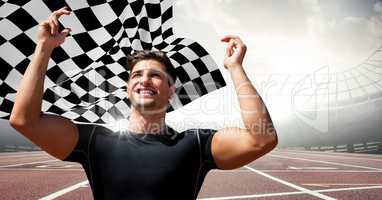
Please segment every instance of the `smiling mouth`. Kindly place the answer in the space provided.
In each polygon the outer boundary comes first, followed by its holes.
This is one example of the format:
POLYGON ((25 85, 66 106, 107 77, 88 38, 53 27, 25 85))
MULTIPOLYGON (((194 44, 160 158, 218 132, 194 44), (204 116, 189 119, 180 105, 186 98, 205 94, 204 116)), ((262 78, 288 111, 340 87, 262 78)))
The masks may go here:
POLYGON ((136 90, 136 94, 137 92, 140 96, 147 97, 151 97, 155 95, 156 93, 157 95, 156 91, 150 88, 140 88, 136 90))

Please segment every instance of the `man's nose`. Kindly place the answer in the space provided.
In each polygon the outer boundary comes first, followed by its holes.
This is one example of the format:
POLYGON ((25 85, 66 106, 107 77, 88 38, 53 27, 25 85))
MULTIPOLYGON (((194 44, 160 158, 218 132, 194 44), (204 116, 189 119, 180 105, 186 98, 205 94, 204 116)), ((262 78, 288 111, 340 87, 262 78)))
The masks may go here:
POLYGON ((140 84, 144 85, 148 85, 151 84, 151 80, 149 76, 147 75, 142 75, 140 78, 140 84))

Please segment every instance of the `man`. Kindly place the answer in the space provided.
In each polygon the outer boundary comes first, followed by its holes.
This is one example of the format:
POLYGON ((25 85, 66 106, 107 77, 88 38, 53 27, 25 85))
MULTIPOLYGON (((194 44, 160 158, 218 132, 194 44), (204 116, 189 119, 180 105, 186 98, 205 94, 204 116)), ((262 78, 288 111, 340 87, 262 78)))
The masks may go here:
POLYGON ((71 14, 65 7, 52 13, 48 20, 41 23, 38 33, 38 41, 33 58, 25 73, 17 93, 15 103, 10 118, 10 124, 21 133, 45 151, 59 159, 81 163, 85 170, 95 199, 196 199, 201 186, 206 175, 211 169, 221 169, 225 170, 238 168, 247 164, 260 157, 273 149, 277 143, 277 136, 266 108, 244 71, 242 64, 246 50, 245 46, 239 37, 233 36, 226 36, 221 40, 228 43, 224 64, 225 68, 230 72, 238 97, 245 128, 225 128, 217 131, 205 129, 193 129, 178 133, 165 124, 166 109, 169 101, 175 90, 171 76, 173 74, 171 62, 163 53, 143 51, 130 56, 128 62, 131 72, 129 77, 127 94, 132 103, 132 107, 128 130, 125 134, 120 131, 114 132, 102 126, 93 125, 75 124, 68 119, 54 115, 40 114, 43 94, 43 84, 49 58, 54 48, 62 44, 70 31, 68 28, 58 33, 58 17, 71 14))

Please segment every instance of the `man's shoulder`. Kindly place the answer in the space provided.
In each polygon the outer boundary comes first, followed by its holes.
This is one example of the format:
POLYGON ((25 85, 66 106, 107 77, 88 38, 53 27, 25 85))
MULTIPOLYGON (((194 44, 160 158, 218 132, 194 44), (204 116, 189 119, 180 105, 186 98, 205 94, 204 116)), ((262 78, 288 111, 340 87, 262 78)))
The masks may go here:
POLYGON ((80 134, 85 134, 102 133, 107 133, 108 135, 113 132, 112 128, 105 125, 98 124, 92 123, 79 123, 75 122, 76 127, 77 127, 80 134))

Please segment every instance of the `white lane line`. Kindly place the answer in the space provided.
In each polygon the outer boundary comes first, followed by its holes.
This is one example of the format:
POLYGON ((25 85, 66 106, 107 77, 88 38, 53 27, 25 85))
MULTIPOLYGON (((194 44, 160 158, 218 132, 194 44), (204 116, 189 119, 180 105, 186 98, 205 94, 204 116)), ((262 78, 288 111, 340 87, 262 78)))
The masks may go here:
POLYGON ((0 158, 15 158, 30 157, 44 156, 48 156, 50 155, 40 153, 32 154, 28 155, 30 154, 16 155, 1 155, 1 152, 0 154, 0 158))
POLYGON ((373 170, 375 170, 382 171, 382 169, 378 168, 369 167, 357 165, 348 164, 333 162, 325 161, 321 161, 308 159, 292 157, 287 156, 273 155, 267 155, 271 157, 276 157, 280 158, 289 159, 299 160, 306 161, 322 163, 326 164, 342 166, 358 168, 373 170))
POLYGON ((247 172, 252 172, 249 170, 211 170, 211 172, 216 173, 232 173, 247 172))
POLYGON ((289 192, 277 193, 261 194, 249 195, 233 196, 221 197, 203 198, 199 198, 196 200, 223 200, 240 199, 252 198, 265 197, 281 196, 292 195, 301 194, 305 194, 305 192, 297 191, 295 192, 289 192))
MULTIPOLYGON (((256 198, 262 197, 281 196, 291 195, 302 194, 306 194, 305 192, 299 191, 297 192, 289 192, 277 193, 259 194, 251 195, 231 196, 222 197, 202 198, 198 198, 198 200, 224 200, 237 199, 256 198)), ((318 192, 332 192, 343 191, 347 191, 352 190, 350 191, 359 190, 379 189, 382 189, 382 186, 369 186, 367 187, 361 187, 343 188, 329 189, 317 190, 313 190, 311 191, 318 192)))
POLYGON ((331 167, 298 167, 290 166, 286 169, 297 170, 337 170, 337 168, 331 167))
POLYGON ((260 171, 252 168, 248 166, 243 166, 246 168, 256 173, 266 177, 270 179, 275 181, 293 188, 303 192, 319 198, 327 200, 332 200, 336 199, 319 193, 302 187, 275 177, 260 171))
POLYGON ((337 152, 313 151, 308 151, 290 150, 285 150, 281 151, 273 151, 276 152, 282 153, 285 152, 290 152, 303 153, 307 153, 317 155, 323 155, 330 154, 334 156, 341 156, 339 157, 345 156, 355 158, 368 158, 373 159, 382 160, 382 155, 370 154, 351 153, 344 152, 342 153, 337 152))
POLYGON ((375 189, 382 189, 382 186, 378 185, 380 186, 374 186, 360 187, 344 188, 329 189, 317 190, 315 191, 320 192, 329 192, 344 191, 362 190, 375 189))
POLYGON ((46 152, 42 151, 21 151, 19 152, 1 152, 0 155, 8 155, 6 156, 11 155, 18 155, 23 154, 21 155, 32 154, 41 154, 46 152))
POLYGON ((302 184, 300 185, 313 186, 323 187, 338 186, 382 186, 382 183, 367 184, 363 183, 335 183, 336 184, 330 183, 310 183, 308 184, 302 184))
POLYGON ((326 157, 339 158, 343 159, 360 160, 373 161, 382 162, 382 159, 374 159, 368 158, 352 157, 340 156, 332 155, 316 154, 297 152, 282 152, 282 153, 302 155, 313 156, 326 157))
POLYGON ((260 171, 267 172, 281 172, 290 173, 288 172, 295 173, 382 173, 382 171, 368 170, 291 170, 285 169, 287 170, 262 170, 260 171))
POLYGON ((50 159, 52 160, 40 161, 25 163, 14 164, 8 165, 4 165, 0 166, 0 168, 12 167, 16 167, 26 165, 36 164, 45 163, 57 161, 61 161, 56 159, 50 159))
POLYGON ((87 183, 88 185, 88 181, 87 180, 76 184, 63 189, 53 193, 47 196, 41 198, 38 200, 51 200, 63 195, 79 188, 86 185, 87 183))
POLYGON ((67 164, 65 165, 59 165, 55 166, 49 165, 40 165, 35 167, 38 168, 42 168, 47 169, 45 168, 49 168, 53 169, 51 168, 62 169, 66 169, 71 168, 76 166, 72 164, 67 164))
MULTIPOLYGON (((371 170, 345 170, 337 169, 339 170, 320 169, 321 170, 315 169, 292 169, 288 168, 290 169, 271 170, 261 169, 262 172, 269 172, 296 173, 382 173, 382 169, 381 171, 371 170)), ((209 173, 252 173, 252 171, 248 170, 213 170, 209 173)))

